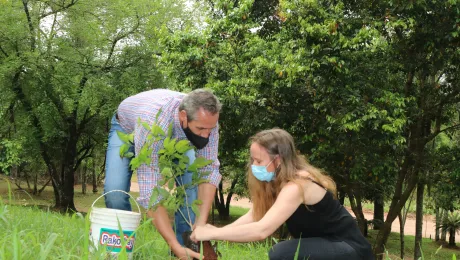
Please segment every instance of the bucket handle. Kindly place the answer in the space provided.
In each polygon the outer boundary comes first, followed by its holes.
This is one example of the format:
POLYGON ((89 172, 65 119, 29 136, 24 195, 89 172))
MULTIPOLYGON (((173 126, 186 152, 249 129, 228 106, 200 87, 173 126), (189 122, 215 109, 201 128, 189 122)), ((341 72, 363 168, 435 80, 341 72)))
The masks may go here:
POLYGON ((121 190, 112 190, 110 191, 109 191, 105 193, 100 196, 92 203, 91 208, 93 208, 95 203, 101 198, 107 194, 113 192, 122 192, 126 194, 131 197, 134 201, 138 209, 139 213, 141 213, 141 211, 139 205, 132 195, 125 191, 121 190))

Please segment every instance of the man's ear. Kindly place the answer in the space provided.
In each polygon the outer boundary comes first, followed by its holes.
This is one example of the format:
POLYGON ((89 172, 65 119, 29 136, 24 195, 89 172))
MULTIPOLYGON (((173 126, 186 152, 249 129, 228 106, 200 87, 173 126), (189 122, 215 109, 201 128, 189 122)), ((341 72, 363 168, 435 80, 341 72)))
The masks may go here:
POLYGON ((187 118, 187 114, 185 110, 181 110, 180 112, 179 110, 179 118, 181 125, 183 128, 187 128, 188 124, 187 118))

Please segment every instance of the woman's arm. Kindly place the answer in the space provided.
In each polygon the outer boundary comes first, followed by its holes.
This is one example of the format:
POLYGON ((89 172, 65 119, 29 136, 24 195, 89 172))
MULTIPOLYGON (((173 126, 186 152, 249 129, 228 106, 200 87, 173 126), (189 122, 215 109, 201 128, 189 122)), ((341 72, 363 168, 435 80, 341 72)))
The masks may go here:
POLYGON ((252 215, 252 207, 246 214, 242 216, 232 223, 225 226, 226 227, 232 227, 237 226, 254 222, 252 215))
POLYGON ((264 239, 270 235, 288 219, 297 209, 303 201, 302 194, 297 184, 293 183, 289 183, 283 187, 274 204, 260 221, 237 225, 231 225, 220 228, 212 228, 200 226, 196 228, 192 235, 192 239, 200 241, 211 240, 225 240, 237 242, 247 242, 260 240, 264 239))

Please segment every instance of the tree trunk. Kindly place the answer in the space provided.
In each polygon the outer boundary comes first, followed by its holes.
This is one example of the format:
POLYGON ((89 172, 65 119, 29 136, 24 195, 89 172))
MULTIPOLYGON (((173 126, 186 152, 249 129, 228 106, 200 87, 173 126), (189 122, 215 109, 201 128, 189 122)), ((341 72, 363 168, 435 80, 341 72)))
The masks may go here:
POLYGON ((83 166, 84 167, 79 167, 83 169, 81 171, 82 173, 82 194, 86 194, 86 190, 87 174, 87 162, 85 162, 83 166))
POLYGON ((395 195, 394 195, 386 218, 382 228, 380 229, 376 239, 374 250, 375 255, 377 259, 383 259, 384 253, 385 245, 391 232, 391 226, 393 222, 396 218, 399 213, 402 209, 413 190, 415 186, 415 179, 413 176, 408 182, 408 184, 405 190, 402 189, 402 185, 403 179, 400 177, 396 186, 395 195))
POLYGON ((33 194, 36 195, 38 194, 38 173, 35 172, 34 177, 33 190, 33 194))
POLYGON ((414 259, 419 259, 422 255, 422 241, 423 219, 423 201, 424 189, 425 185, 423 181, 419 181, 417 185, 416 212, 416 232, 415 236, 414 255, 414 259))
POLYGON ((449 230, 449 246, 451 247, 455 247, 456 243, 455 245, 455 229, 451 228, 449 230))
POLYGON ((440 216, 440 210, 438 206, 435 206, 436 223, 435 224, 435 241, 439 241, 440 239, 440 233, 439 231, 441 222, 440 218, 441 214, 440 216))
POLYGON ((58 187, 59 203, 60 204, 56 203, 55 207, 61 210, 62 211, 66 211, 70 210, 75 212, 77 211, 74 202, 74 174, 73 169, 67 169, 64 173, 65 176, 63 180, 63 183, 58 187))
POLYGON ((238 181, 239 177, 238 175, 237 177, 233 179, 228 193, 226 198, 224 199, 223 189, 223 185, 222 181, 220 182, 218 192, 216 192, 215 197, 215 204, 218 211, 219 215, 220 218, 225 220, 229 219, 230 214, 229 216, 230 205, 231 199, 234 193, 233 190, 238 181))
POLYGON ((342 189, 338 188, 337 191, 338 195, 338 199, 341 205, 343 206, 344 204, 345 199, 346 195, 346 191, 345 193, 342 189))
POLYGON ((374 198, 374 208, 373 225, 373 229, 376 230, 380 230, 381 226, 382 227, 384 220, 384 201, 382 192, 379 189, 376 194, 374 198))
POLYGON ((97 180, 96 171, 96 159, 95 155, 92 159, 92 184, 93 188, 92 191, 94 194, 98 192, 97 180))
POLYGON ((16 179, 19 179, 20 178, 18 169, 17 165, 12 165, 11 168, 10 172, 12 177, 16 179))
POLYGON ((405 218, 402 213, 401 211, 398 215, 398 217, 400 225, 400 255, 401 259, 404 259, 405 249, 405 239, 404 232, 405 222, 405 218))
POLYGON ((350 202, 352 210, 355 215, 356 221, 357 219, 358 226, 362 234, 366 237, 367 237, 367 221, 364 216, 362 208, 362 204, 360 195, 356 194, 354 194, 352 190, 349 188, 347 188, 347 192, 350 202))
POLYGON ((59 187, 59 183, 57 183, 56 179, 52 177, 52 183, 54 195, 55 201, 55 208, 56 206, 61 204, 60 199, 58 187, 59 187))
MULTIPOLYGON (((446 242, 447 232, 447 230, 446 229, 442 229, 441 233, 441 237, 440 240, 446 242)), ((448 211, 444 209, 443 208, 443 213, 441 215, 441 222, 443 222, 443 220, 447 217, 448 213, 448 211)))
POLYGON ((225 207, 223 189, 223 184, 222 180, 219 184, 219 187, 215 195, 215 198, 214 203, 219 214, 220 219, 224 219, 225 220, 229 218, 229 209, 226 209, 225 207))

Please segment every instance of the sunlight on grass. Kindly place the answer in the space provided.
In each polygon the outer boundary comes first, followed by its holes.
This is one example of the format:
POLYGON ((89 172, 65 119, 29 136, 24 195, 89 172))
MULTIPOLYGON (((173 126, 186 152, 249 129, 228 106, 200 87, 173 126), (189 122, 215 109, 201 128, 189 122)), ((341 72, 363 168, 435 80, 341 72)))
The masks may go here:
MULTIPOLYGON (((90 244, 89 237, 90 224, 87 216, 80 214, 73 214, 63 215, 52 211, 51 207, 36 207, 30 204, 34 203, 53 206, 53 196, 51 188, 47 188, 42 195, 29 197, 23 191, 19 192, 5 183, 0 182, 0 225, 3 229, 4 234, 0 239, 0 259, 106 259, 106 253, 104 247, 100 247, 97 251, 90 253, 89 248, 90 244)), ((168 246, 153 226, 150 221, 144 218, 136 233, 133 259, 170 259, 168 246)), ((249 243, 218 242, 218 248, 222 255, 222 259, 267 259, 269 250, 273 244, 271 238, 264 241, 249 243)), ((424 260, 433 259, 452 259, 452 255, 459 252, 456 250, 443 248, 436 253, 440 246, 425 237, 423 244, 424 260)), ((75 203, 78 209, 86 212, 94 201, 101 193, 102 189, 96 194, 91 193, 83 194, 79 191, 75 191, 75 203)), ((398 260, 400 253, 399 233, 391 233, 387 245, 387 259, 398 260)), ((248 212, 248 208, 230 207, 230 219, 223 221, 219 219, 217 210, 215 210, 215 225, 221 226, 233 221, 248 212)), ((405 236, 405 251, 406 259, 413 259, 414 236, 405 236)), ((378 231, 369 230, 369 241, 373 244, 378 231)), ((98 207, 104 207, 104 200, 100 198, 94 206, 98 207)), ((134 193, 135 198, 139 194, 134 193)), ((211 222, 211 214, 208 221, 211 222)))

